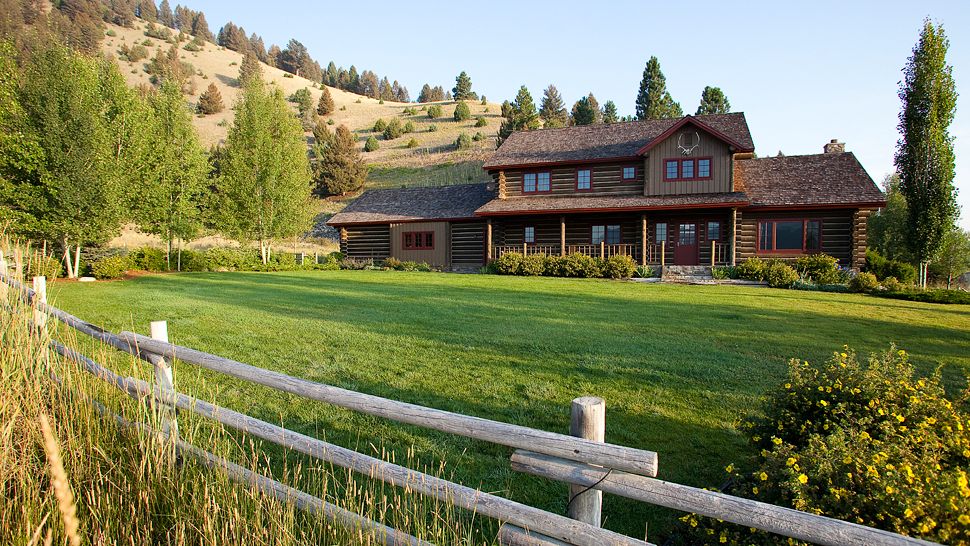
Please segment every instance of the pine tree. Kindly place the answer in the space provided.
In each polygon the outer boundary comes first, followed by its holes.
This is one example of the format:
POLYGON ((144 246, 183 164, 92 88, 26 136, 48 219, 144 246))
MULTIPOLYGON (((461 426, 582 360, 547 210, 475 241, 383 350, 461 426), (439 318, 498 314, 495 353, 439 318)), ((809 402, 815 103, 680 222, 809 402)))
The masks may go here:
POLYGON ((452 91, 453 99, 456 100, 466 100, 474 98, 472 91, 472 81, 466 72, 462 71, 456 78, 456 84, 452 91))
POLYGON ((317 107, 317 114, 321 116, 325 116, 333 112, 335 108, 334 102, 327 86, 322 86, 322 92, 317 107))
POLYGON ((274 67, 278 67, 278 60, 282 52, 278 45, 272 44, 267 51, 267 59, 266 63, 270 66, 274 67))
POLYGON ((241 242, 255 241, 259 243, 263 264, 269 261, 272 240, 303 234, 311 224, 312 212, 310 199, 311 178, 303 129, 278 88, 271 89, 257 81, 245 86, 235 109, 234 122, 228 133, 220 166, 221 174, 217 185, 216 224, 222 233, 241 242))
POLYGON ((636 102, 636 116, 638 120, 677 118, 683 115, 680 105, 673 100, 666 88, 666 79, 662 72, 657 58, 652 55, 645 67, 636 102))
POLYGON ((431 86, 426 82, 422 87, 420 92, 417 98, 417 103, 424 103, 431 102, 431 92, 432 94, 431 86))
POLYGON ((731 112, 730 103, 726 96, 719 87, 705 86, 702 95, 700 104, 695 115, 723 114, 731 112))
POLYGON ((519 90, 514 101, 510 103, 506 100, 502 106, 502 113, 505 118, 499 129, 498 140, 499 145, 503 142, 515 131, 532 130, 541 127, 541 122, 534 101, 527 87, 523 85, 519 90))
POLYGON ((467 103, 463 100, 459 100, 456 106, 454 111, 453 116, 454 121, 459 122, 465 121, 469 119, 471 115, 470 109, 467 103))
POLYGON ((551 84, 545 89, 539 112, 540 117, 544 122, 544 127, 562 127, 568 125, 568 113, 564 103, 560 94, 555 86, 551 84))
POLYGON ((254 55, 250 53, 244 55, 240 68, 237 80, 240 86, 243 87, 247 85, 247 83, 253 80, 262 80, 262 69, 261 65, 254 55))
POLYGON ((600 110, 598 102, 592 93, 587 96, 582 98, 575 103, 572 109, 572 121, 574 125, 589 125, 602 122, 602 113, 600 110))
POLYGON ((153 0, 141 0, 136 7, 136 15, 143 20, 151 22, 156 22, 158 19, 158 9, 153 0))
POLYGON ((909 218, 907 240, 914 257, 921 262, 927 262, 936 254, 942 243, 944 236, 953 226, 958 212, 955 189, 953 184, 955 164, 953 138, 949 133, 949 127, 953 120, 957 97, 951 67, 946 60, 949 42, 942 28, 925 19, 919 40, 903 71, 904 78, 900 85, 899 96, 902 103, 898 128, 902 137, 898 141, 895 162, 900 178, 900 190, 906 198, 909 218))
POLYGON ((330 61, 327 67, 324 79, 324 83, 329 86, 334 87, 338 87, 338 82, 339 72, 334 62, 330 61))
POLYGON ((223 100, 220 92, 214 83, 210 83, 206 91, 202 93, 199 99, 197 108, 199 113, 206 115, 209 115, 221 112, 224 108, 223 100))
POLYGON ((259 61, 264 63, 268 62, 268 58, 263 39, 254 33, 249 37, 249 50, 259 61))
POLYGON ((198 12, 193 19, 191 27, 191 34, 197 38, 211 42, 214 42, 214 37, 202 12, 198 12))
POLYGON ((603 110, 602 117, 602 121, 607 124, 612 123, 619 121, 619 117, 616 105, 611 99, 605 103, 603 110))
POLYGON ((168 0, 162 0, 158 9, 158 21, 164 25, 171 28, 175 28, 175 18, 171 7, 168 0))
POLYGON ((313 172, 316 191, 320 196, 331 195, 345 195, 359 190, 363 185, 367 176, 368 170, 357 147, 357 140, 353 133, 344 125, 340 125, 334 134, 329 134, 324 125, 322 130, 316 131, 317 139, 312 151, 315 162, 313 172))

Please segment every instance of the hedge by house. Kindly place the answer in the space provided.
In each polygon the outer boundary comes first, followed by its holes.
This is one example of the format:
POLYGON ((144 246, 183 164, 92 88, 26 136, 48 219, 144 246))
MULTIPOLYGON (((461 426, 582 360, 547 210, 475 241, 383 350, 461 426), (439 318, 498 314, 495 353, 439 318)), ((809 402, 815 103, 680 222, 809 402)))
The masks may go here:
POLYGON ((619 279, 632 277, 636 271, 636 264, 630 256, 618 255, 605 259, 591 257, 580 253, 574 253, 564 256, 524 255, 520 253, 508 252, 501 255, 490 267, 496 273, 506 275, 566 277, 589 278, 608 278, 619 279))

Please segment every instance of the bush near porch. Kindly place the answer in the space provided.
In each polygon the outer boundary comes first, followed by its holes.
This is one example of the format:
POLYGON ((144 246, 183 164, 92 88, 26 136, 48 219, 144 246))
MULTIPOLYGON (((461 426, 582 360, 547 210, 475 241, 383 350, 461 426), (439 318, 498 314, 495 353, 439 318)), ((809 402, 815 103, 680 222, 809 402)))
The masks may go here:
POLYGON ((521 253, 505 252, 488 269, 493 272, 504 275, 539 276, 585 278, 602 278, 619 279, 630 278, 636 273, 637 267, 633 259, 625 255, 616 255, 605 259, 592 257, 579 253, 574 253, 561 256, 530 255, 526 256, 521 253))

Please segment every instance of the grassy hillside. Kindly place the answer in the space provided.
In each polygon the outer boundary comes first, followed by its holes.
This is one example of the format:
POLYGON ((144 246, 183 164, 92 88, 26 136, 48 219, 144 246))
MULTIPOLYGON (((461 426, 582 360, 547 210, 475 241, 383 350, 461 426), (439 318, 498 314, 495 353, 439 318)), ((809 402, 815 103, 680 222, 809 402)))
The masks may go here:
MULTIPOLYGON (((429 120, 423 105, 389 102, 382 104, 377 100, 330 87, 336 110, 330 117, 334 120, 333 128, 343 123, 359 136, 361 151, 366 138, 374 134, 381 142, 380 150, 364 154, 368 163, 388 167, 416 167, 482 159, 496 147, 494 138, 501 121, 499 104, 483 105, 476 101, 469 101, 472 118, 459 123, 452 120, 455 102, 442 102, 442 117, 429 120), (389 120, 396 117, 402 119, 402 123, 413 121, 415 132, 387 142, 371 130, 378 119, 389 120), (453 149, 454 140, 463 132, 471 136, 480 131, 489 138, 473 143, 471 149, 458 152, 453 149), (488 123, 485 127, 475 127, 477 116, 484 116, 488 123), (419 110, 415 116, 404 116, 403 109, 413 107, 419 110), (406 148, 411 137, 417 141, 418 147, 406 148), (437 131, 428 131, 433 124, 437 131)), ((216 83, 227 107, 222 113, 205 116, 195 116, 194 123, 205 145, 215 145, 225 138, 234 114, 232 108, 241 90, 236 80, 243 55, 207 42, 201 51, 193 52, 181 49, 181 59, 192 64, 196 71, 194 93, 186 99, 195 104, 210 83, 216 83)), ((145 35, 145 24, 139 20, 133 29, 107 24, 108 34, 102 42, 102 50, 116 59, 128 82, 133 86, 150 83, 145 67, 158 50, 167 51, 171 44, 145 35), (148 40, 149 58, 135 62, 123 61, 119 51, 123 44, 134 45, 148 40)), ((320 97, 322 85, 263 64, 264 78, 279 86, 287 96, 302 88, 309 88, 316 102, 320 97)), ((188 42, 181 42, 180 48, 188 42)))

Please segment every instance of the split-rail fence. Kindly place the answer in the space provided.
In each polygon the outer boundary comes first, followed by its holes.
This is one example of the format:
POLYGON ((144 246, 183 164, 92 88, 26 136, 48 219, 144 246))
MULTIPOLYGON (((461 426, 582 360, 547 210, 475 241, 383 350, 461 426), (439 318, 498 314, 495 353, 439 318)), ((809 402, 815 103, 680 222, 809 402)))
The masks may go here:
POLYGON ((428 496, 501 522, 497 541, 504 545, 647 546, 647 542, 601 528, 602 493, 606 493, 687 512, 691 512, 813 543, 832 546, 929 545, 934 543, 835 519, 657 479, 658 459, 657 452, 605 443, 605 402, 595 397, 580 397, 572 402, 571 435, 559 434, 378 397, 292 376, 168 342, 167 322, 151 322, 151 337, 129 332, 112 333, 48 304, 45 278, 35 276, 32 289, 22 283, 22 264, 14 263, 12 272, 0 252, 0 302, 7 302, 11 291, 34 307, 33 326, 47 329, 48 316, 82 334, 153 364, 154 383, 120 375, 53 339, 51 349, 135 399, 150 399, 159 413, 160 430, 151 431, 170 441, 181 454, 197 457, 208 466, 223 470, 232 478, 355 531, 367 533, 386 544, 415 546, 429 543, 349 511, 223 459, 178 438, 177 410, 190 412, 320 460, 428 496), (308 399, 403 423, 510 447, 513 470, 570 484, 570 499, 565 517, 338 446, 179 392, 173 382, 172 365, 176 360, 308 399))

